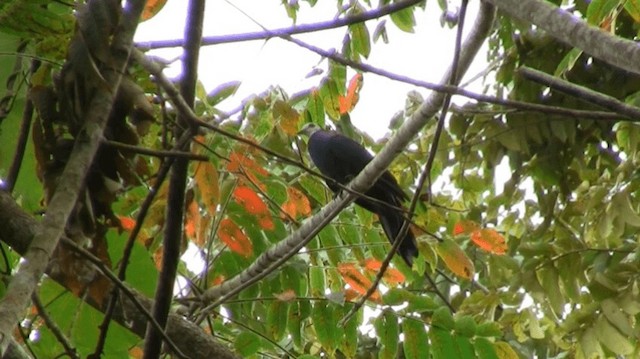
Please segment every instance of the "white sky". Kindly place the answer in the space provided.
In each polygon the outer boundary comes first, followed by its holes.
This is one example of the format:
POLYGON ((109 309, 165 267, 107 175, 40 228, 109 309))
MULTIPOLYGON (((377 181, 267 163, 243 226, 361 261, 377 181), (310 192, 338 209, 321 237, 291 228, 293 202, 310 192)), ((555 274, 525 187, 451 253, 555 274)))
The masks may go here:
MULTIPOLYGON (((253 41, 202 47, 199 75, 208 92, 222 83, 239 80, 243 83, 236 95, 223 103, 224 111, 238 106, 241 100, 254 93, 260 93, 272 85, 279 85, 290 94, 319 84, 322 75, 304 79, 321 60, 319 56, 278 38, 267 41, 253 41)), ((438 82, 452 57, 455 38, 455 29, 441 29, 440 22, 441 11, 435 1, 428 1, 426 11, 417 10, 415 14, 417 25, 413 34, 401 32, 386 16, 389 45, 382 42, 373 44, 370 58, 365 62, 377 67, 425 81, 438 82)), ((206 7, 204 35, 222 35, 258 31, 262 30, 255 22, 269 29, 291 26, 291 20, 278 0, 233 0, 234 8, 228 1, 208 1, 206 7)), ((371 74, 364 74, 364 86, 360 94, 360 101, 351 115, 354 124, 376 138, 383 136, 389 121, 396 112, 403 109, 407 92, 416 87, 385 79, 371 74)), ((143 41, 182 38, 187 1, 169 0, 164 9, 152 19, 141 24, 136 35, 136 41, 143 41)), ((301 0, 297 23, 304 24, 330 20, 336 15, 336 1, 319 1, 313 9, 305 2, 301 0)), ((341 46, 345 31, 344 27, 313 34, 295 35, 299 39, 324 49, 341 46)), ((158 50, 152 54, 170 58, 180 57, 181 48, 158 50)), ((466 24, 467 29, 472 25, 477 9, 477 3, 471 1, 466 24)), ((486 60, 481 55, 468 74, 473 75, 482 70, 486 60)), ((171 76, 177 76, 181 67, 177 64, 165 72, 171 76)), ((371 35, 379 21, 378 20, 366 22, 371 35)), ((418 90, 426 97, 428 90, 418 90)), ((319 66, 326 70, 326 61, 319 66)))

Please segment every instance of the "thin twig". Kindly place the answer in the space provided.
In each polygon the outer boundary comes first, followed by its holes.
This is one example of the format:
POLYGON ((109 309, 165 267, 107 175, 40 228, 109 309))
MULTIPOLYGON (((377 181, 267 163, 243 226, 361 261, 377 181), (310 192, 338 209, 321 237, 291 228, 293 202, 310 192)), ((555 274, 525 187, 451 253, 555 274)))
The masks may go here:
POLYGON ((136 146, 114 141, 108 140, 104 140, 103 143, 109 146, 123 150, 132 152, 140 154, 148 155, 160 158, 170 157, 177 158, 183 158, 191 160, 202 161, 209 162, 209 157, 202 155, 181 151, 171 151, 155 150, 147 148, 136 146))
POLYGON ((75 359, 81 359, 75 348, 71 344, 67 338, 57 324, 49 315, 46 309, 40 299, 38 294, 34 292, 31 297, 31 299, 38 312, 38 314, 44 321, 46 325, 58 341, 63 347, 66 353, 70 358, 75 359))
MULTIPOLYGON (((147 308, 138 300, 136 296, 123 281, 122 281, 107 267, 103 261, 85 249, 79 246, 71 240, 63 236, 60 243, 79 254, 85 259, 90 262, 105 276, 111 281, 116 288, 124 293, 142 315, 146 317, 149 322, 160 330, 162 330, 162 328, 153 317, 147 308)), ((170 348, 182 358, 186 358, 186 356, 179 354, 181 352, 166 334, 164 338, 170 348)))
MULTIPOLYGON (((5 180, 5 186, 7 191, 11 193, 16 185, 19 173, 21 167, 25 152, 29 136, 32 118, 33 117, 34 107, 33 101, 27 96, 24 106, 20 128, 16 145, 16 150, 5 180)), ((32 60, 30 71, 33 75, 40 65, 40 61, 32 60)), ((17 58, 21 61, 22 54, 17 58)))

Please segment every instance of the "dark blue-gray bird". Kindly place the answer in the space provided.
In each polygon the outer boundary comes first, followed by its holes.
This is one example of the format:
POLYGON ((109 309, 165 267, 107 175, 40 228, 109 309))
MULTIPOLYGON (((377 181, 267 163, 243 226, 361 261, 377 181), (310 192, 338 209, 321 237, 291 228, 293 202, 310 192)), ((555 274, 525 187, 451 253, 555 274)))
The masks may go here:
MULTIPOLYGON (((336 132, 323 130, 317 125, 310 123, 304 126, 300 133, 309 136, 308 151, 313 162, 322 174, 345 186, 374 158, 362 145, 350 138, 336 132)), ((387 237, 392 244, 399 233, 405 219, 401 210, 402 202, 408 198, 393 176, 389 171, 385 171, 365 194, 366 197, 360 197, 355 200, 356 204, 378 215, 380 222, 387 237)), ((410 268, 414 258, 418 256, 418 251, 413 233, 408 228, 398 251, 410 268)), ((340 192, 340 187, 331 181, 326 181, 329 188, 336 193, 340 192)))

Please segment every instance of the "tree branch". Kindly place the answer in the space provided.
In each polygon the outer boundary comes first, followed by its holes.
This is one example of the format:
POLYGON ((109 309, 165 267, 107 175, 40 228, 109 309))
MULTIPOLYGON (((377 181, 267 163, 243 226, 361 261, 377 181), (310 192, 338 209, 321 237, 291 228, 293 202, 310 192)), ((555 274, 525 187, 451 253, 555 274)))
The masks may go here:
MULTIPOLYGON (((415 5, 424 0, 405 0, 381 7, 377 9, 346 17, 317 23, 297 25, 291 27, 239 34, 234 34, 218 36, 202 37, 202 46, 239 42, 258 40, 265 40, 276 37, 280 37, 298 34, 322 31, 346 26, 377 18, 402 10, 415 5)), ((145 50, 172 47, 182 47, 185 43, 185 39, 175 39, 171 40, 153 41, 136 43, 136 47, 145 50)))
POLYGON ((78 135, 74 148, 64 169, 61 180, 49 204, 43 221, 31 244, 17 273, 13 276, 6 293, 0 304, 0 356, 6 351, 15 326, 21 319, 23 310, 37 285, 65 228, 68 218, 76 203, 79 194, 94 157, 97 152, 111 110, 112 104, 128 59, 132 45, 132 41, 145 1, 137 0, 129 0, 125 5, 123 16, 110 48, 113 57, 111 71, 105 71, 104 76, 107 86, 98 86, 89 108, 84 128, 78 135))
MULTIPOLYGON (((181 253, 180 249, 183 233, 183 227, 186 185, 188 178, 188 171, 189 161, 184 158, 176 158, 173 166, 169 186, 166 212, 165 213, 166 222, 164 230, 162 263, 157 285, 153 313, 154 317, 164 328, 167 320, 173 298, 173 291, 181 253)), ((180 93, 190 107, 193 108, 197 80, 198 60, 204 20, 205 4, 204 0, 190 0, 188 5, 187 24, 185 30, 186 43, 182 62, 183 66, 180 85, 180 93)), ((162 345, 162 339, 161 332, 149 324, 146 332, 144 350, 144 359, 155 359, 160 357, 162 345)), ((197 132, 197 127, 190 122, 187 115, 179 114, 175 137, 179 139, 184 133, 190 137, 197 132)), ((188 141, 183 148, 188 149, 192 141, 188 141)))
MULTIPOLYGON (((212 358, 232 359, 239 358, 223 345, 217 342, 212 336, 207 334, 198 326, 178 315, 170 314, 166 330, 167 334, 186 356, 193 358, 205 357, 212 358)), ((42 224, 20 208, 7 192, 0 191, 0 239, 21 255, 25 254, 36 232, 40 231, 42 224)), ((117 307, 114 311, 114 320, 143 339, 147 323, 147 317, 139 309, 136 303, 124 295, 117 303, 117 307)), ((137 292, 131 290, 137 302, 142 304, 147 310, 151 309, 152 300, 137 292)), ((51 279, 64 286, 68 283, 59 271, 47 272, 51 279)), ((106 304, 93 301, 89 296, 81 298, 101 312, 106 311, 106 304)), ((96 281, 105 276, 100 269, 96 273, 98 277, 96 281)), ((92 266, 91 262, 85 260, 86 266, 92 266)))
POLYGON ((636 42, 618 37, 588 24, 583 20, 546 1, 540 0, 486 0, 513 17, 533 24, 545 31, 550 35, 563 42, 610 64, 636 74, 640 74, 640 49, 636 42))

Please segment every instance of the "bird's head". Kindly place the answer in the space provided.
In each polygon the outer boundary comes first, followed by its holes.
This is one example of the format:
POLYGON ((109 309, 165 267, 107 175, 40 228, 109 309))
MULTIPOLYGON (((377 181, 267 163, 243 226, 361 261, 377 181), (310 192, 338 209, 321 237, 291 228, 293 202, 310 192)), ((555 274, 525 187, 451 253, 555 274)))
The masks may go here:
POLYGON ((314 123, 306 123, 298 133, 300 135, 305 135, 310 138, 314 133, 322 129, 321 128, 321 127, 314 123))

